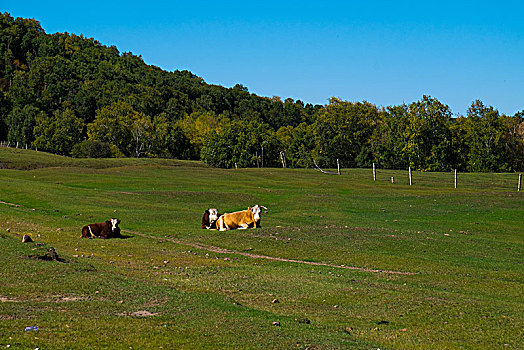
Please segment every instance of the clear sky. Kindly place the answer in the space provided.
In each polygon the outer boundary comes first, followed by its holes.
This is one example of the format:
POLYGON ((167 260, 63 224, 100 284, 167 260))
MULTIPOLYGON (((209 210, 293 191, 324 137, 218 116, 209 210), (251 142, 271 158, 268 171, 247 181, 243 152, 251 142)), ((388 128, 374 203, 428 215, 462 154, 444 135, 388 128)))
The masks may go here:
POLYGON ((474 99, 478 99, 508 115, 524 109, 524 1, 447 1, 362 0, 358 1, 257 1, 154 1, 38 1, 0 0, 0 11, 9 13, 15 17, 36 18, 47 33, 66 32, 92 37, 106 45, 114 45, 122 52, 130 52, 143 57, 144 61, 170 71, 187 69, 210 83, 231 87, 238 83, 243 84, 253 93, 263 96, 299 99, 305 102, 324 104, 333 96, 353 102, 366 100, 379 106, 395 105, 420 100, 423 94, 430 95, 449 105, 454 114, 465 114, 474 99))

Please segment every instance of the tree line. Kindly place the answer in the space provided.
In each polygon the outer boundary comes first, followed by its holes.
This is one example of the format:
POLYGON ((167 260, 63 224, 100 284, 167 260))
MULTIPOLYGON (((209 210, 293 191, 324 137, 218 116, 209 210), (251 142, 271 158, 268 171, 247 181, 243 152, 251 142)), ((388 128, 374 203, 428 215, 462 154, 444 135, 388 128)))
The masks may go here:
POLYGON ((472 102, 466 116, 453 117, 449 107, 431 96, 423 96, 420 101, 382 108, 367 102, 348 102, 334 97, 325 105, 306 104, 299 100, 262 97, 251 93, 241 83, 231 88, 208 84, 201 78, 188 71, 169 72, 145 63, 141 57, 128 52, 120 53, 115 46, 105 46, 92 38, 66 33, 47 34, 35 19, 14 18, 7 12, 0 15, 0 139, 14 145, 29 146, 44 151, 77 157, 159 157, 185 159, 200 159, 212 166, 228 168, 236 167, 277 166, 310 167, 314 161, 325 167, 335 166, 337 158, 343 167, 369 167, 374 161, 379 167, 396 169, 409 167, 426 171, 521 171, 524 163, 524 110, 509 117, 478 100, 472 102))

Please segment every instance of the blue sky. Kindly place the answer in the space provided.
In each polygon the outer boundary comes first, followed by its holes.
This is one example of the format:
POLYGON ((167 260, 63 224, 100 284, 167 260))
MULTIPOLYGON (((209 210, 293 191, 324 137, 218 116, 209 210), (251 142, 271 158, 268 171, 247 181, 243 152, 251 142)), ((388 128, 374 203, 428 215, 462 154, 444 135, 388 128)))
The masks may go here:
POLYGON ((258 95, 288 97, 312 103, 325 104, 334 96, 349 101, 368 101, 380 106, 396 105, 420 100, 423 94, 430 95, 449 105, 454 114, 465 114, 474 99, 478 99, 508 115, 524 109, 524 1, 335 1, 153 1, 24 1, 0 0, 0 11, 10 13, 15 17, 36 18, 47 33, 66 32, 92 37, 106 45, 115 45, 122 52, 132 52, 143 57, 144 61, 170 71, 186 69, 203 78, 206 82, 231 87, 239 82, 258 95))

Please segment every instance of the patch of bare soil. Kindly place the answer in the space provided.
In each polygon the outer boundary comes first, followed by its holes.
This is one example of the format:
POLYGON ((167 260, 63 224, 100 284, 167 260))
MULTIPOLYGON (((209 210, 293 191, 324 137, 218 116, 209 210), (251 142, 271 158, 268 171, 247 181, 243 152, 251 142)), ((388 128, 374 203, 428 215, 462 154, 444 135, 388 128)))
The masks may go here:
POLYGON ((0 204, 2 204, 15 207, 20 207, 20 205, 12 203, 4 202, 5 201, 0 201, 0 204))
POLYGON ((130 313, 123 313, 118 315, 122 316, 139 317, 149 317, 159 315, 159 313, 153 313, 146 310, 140 310, 130 313))
POLYGON ((88 299, 86 297, 70 296, 66 296, 64 297, 60 297, 54 301, 57 303, 68 302, 72 302, 86 300, 88 299))
POLYGON ((18 302, 20 301, 15 298, 9 297, 0 295, 0 302, 18 302))

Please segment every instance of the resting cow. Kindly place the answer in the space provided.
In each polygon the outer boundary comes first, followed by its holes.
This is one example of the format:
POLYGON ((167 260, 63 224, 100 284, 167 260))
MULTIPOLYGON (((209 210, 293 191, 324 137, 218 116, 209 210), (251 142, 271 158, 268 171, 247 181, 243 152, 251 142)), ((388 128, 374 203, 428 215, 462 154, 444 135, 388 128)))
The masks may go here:
POLYGON ((246 210, 229 213, 222 214, 218 220, 217 226, 220 231, 235 229, 243 229, 259 227, 261 208, 258 204, 253 207, 250 207, 246 210))
POLYGON ((122 237, 120 233, 120 229, 118 226, 121 220, 114 218, 101 223, 96 223, 87 225, 82 228, 82 238, 93 238, 97 237, 105 239, 108 238, 115 238, 122 237))
POLYGON ((216 229, 216 222, 220 216, 222 214, 219 214, 217 209, 211 208, 207 210, 203 214, 201 228, 204 229, 216 229))

